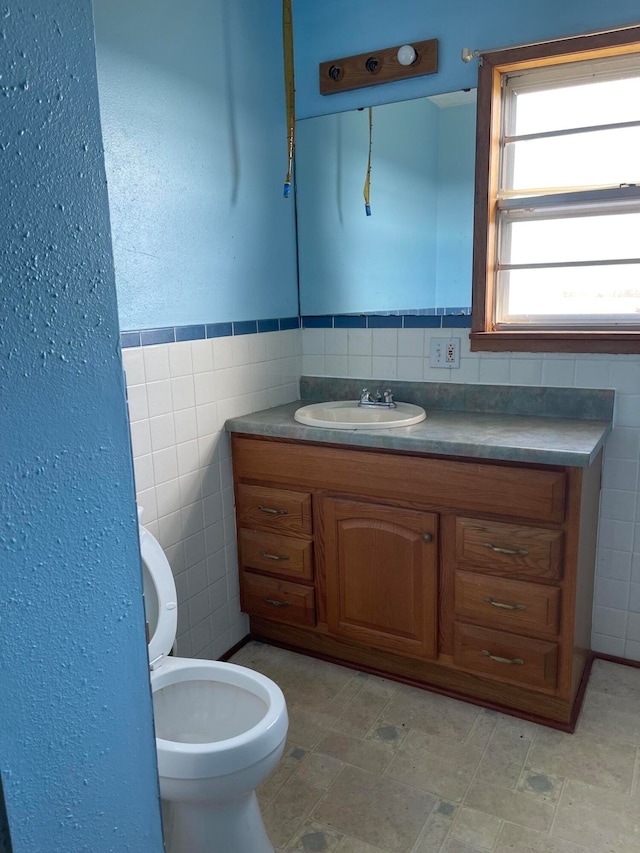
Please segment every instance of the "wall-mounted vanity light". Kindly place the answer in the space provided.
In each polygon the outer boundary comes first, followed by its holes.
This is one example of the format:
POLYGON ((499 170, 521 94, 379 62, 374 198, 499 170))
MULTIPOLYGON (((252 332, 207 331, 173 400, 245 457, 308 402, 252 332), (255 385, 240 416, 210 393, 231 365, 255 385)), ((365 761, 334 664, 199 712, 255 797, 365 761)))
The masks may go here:
POLYGON ((367 53, 322 62, 319 66, 320 93, 324 95, 435 73, 437 69, 438 55, 438 39, 423 40, 367 53))

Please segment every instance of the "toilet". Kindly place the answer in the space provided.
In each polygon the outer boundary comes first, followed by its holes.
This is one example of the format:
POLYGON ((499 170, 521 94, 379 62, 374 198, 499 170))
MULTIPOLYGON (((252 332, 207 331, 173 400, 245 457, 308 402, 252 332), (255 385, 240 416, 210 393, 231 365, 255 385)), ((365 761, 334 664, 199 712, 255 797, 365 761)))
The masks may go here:
POLYGON ((224 662, 168 656, 175 640, 177 624, 177 594, 172 572, 162 548, 150 532, 139 524, 146 616, 149 627, 149 660, 166 853, 275 853, 263 825, 255 789, 276 766, 283 752, 288 725, 287 709, 282 691, 272 680, 247 668, 224 662))

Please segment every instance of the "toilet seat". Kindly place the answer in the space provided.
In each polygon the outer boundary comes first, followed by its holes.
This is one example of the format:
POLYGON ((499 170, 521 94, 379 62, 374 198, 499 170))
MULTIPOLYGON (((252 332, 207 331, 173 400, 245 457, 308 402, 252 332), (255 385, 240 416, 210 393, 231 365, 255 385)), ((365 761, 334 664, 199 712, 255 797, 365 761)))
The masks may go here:
POLYGON ((139 530, 141 555, 143 567, 143 579, 146 617, 149 627, 149 663, 152 670, 161 665, 164 659, 170 652, 175 641, 177 629, 177 592, 171 568, 161 546, 149 531, 140 523, 139 530))

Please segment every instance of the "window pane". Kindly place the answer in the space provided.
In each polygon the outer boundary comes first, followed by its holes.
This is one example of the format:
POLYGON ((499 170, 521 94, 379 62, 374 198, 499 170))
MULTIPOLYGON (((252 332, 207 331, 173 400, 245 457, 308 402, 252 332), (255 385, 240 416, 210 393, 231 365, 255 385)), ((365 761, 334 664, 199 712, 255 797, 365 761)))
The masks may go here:
MULTIPOLYGON (((515 134, 525 134, 630 121, 640 119, 640 76, 634 78, 591 83, 537 91, 518 93, 515 120, 515 134)), ((517 90, 517 80, 514 85, 517 90)))
POLYGON ((575 218, 557 218, 541 220, 516 220, 507 225, 511 232, 503 244, 510 247, 510 257, 500 257, 500 263, 521 264, 548 263, 640 258, 640 212, 619 214, 583 216, 575 218))
POLYGON ((511 143, 506 146, 507 161, 512 169, 512 179, 508 180, 508 167, 505 188, 518 190, 542 188, 612 185, 627 183, 640 183, 640 127, 632 127, 511 143))
POLYGON ((499 323, 516 317, 526 323, 526 318, 533 322, 537 316, 546 322, 553 322, 553 315, 566 315, 561 321, 564 325, 574 314, 574 321, 580 320, 575 315, 582 315, 593 321, 599 318, 611 319, 621 315, 636 315, 631 321, 640 323, 640 264, 536 270, 513 270, 498 275, 498 286, 503 295, 504 306, 501 317, 496 318, 499 323))

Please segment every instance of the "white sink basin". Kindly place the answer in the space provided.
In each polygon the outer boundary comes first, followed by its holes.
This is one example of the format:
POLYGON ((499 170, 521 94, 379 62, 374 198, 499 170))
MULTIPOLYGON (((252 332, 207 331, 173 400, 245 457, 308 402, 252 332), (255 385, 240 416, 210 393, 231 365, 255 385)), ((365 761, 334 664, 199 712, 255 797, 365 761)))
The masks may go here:
POLYGON ((423 421, 426 417, 426 412, 421 406, 399 402, 396 408, 361 407, 355 399, 354 401, 339 401, 309 404, 298 409, 294 415, 296 421, 305 425, 314 427, 349 430, 358 429, 385 429, 409 426, 423 421))

